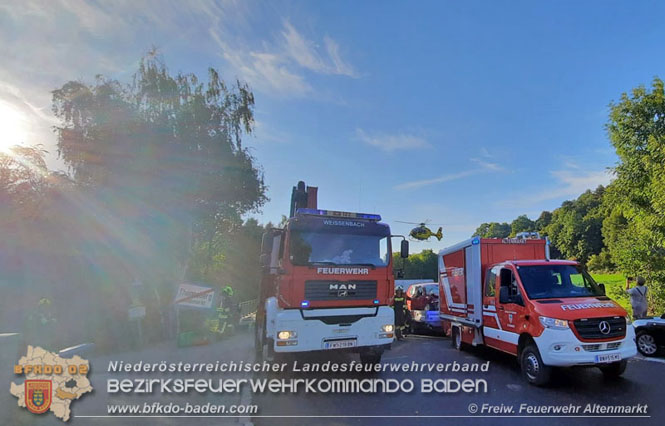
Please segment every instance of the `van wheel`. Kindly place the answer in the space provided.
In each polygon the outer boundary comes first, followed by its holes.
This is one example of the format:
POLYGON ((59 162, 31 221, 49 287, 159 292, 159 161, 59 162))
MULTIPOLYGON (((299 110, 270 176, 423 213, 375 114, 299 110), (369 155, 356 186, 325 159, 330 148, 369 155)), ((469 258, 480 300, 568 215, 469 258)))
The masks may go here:
POLYGON ((616 378, 622 375, 625 371, 627 366, 627 361, 625 360, 612 363, 603 366, 599 366, 600 369, 605 376, 609 378, 616 378))
POLYGON ((655 339, 653 335, 646 331, 641 331, 637 333, 636 342, 638 351, 643 355, 649 357, 655 356, 658 350, 657 344, 655 339))
POLYGON ((531 384, 538 386, 542 386, 549 382, 551 374, 552 368, 544 364, 537 348, 534 344, 529 344, 522 352, 520 362, 522 373, 525 379, 531 384))
POLYGON ((456 350, 461 351, 463 348, 462 336, 461 332, 460 327, 452 327, 451 332, 451 341, 452 345, 456 350))

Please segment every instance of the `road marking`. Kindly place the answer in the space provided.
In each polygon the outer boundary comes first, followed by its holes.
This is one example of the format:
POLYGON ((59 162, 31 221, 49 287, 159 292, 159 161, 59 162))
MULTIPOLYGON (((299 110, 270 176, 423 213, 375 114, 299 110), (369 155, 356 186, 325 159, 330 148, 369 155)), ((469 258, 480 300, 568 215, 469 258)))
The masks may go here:
POLYGON ((444 338, 445 337, 437 336, 417 335, 409 335, 408 334, 407 339, 413 338, 420 339, 439 340, 443 340, 444 338))
POLYGON ((387 358, 383 358, 384 361, 396 360, 397 359, 409 358, 408 356, 404 355, 405 356, 400 356, 387 358))
POLYGON ((664 363, 665 365, 665 359, 656 358, 640 356, 638 356, 635 358, 641 360, 646 361, 660 363, 664 363))

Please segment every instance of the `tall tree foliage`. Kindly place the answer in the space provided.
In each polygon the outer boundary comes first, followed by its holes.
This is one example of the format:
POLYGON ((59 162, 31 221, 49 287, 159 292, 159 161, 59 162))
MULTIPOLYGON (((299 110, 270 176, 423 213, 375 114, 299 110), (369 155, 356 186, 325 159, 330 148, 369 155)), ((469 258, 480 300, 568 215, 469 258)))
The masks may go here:
POLYGON ((425 249, 419 253, 413 254, 406 259, 402 259, 399 253, 393 253, 393 262, 395 270, 396 271, 404 266, 404 279, 426 279, 434 281, 438 281, 438 261, 437 254, 430 249, 425 249))
POLYGON ((599 253, 603 247, 603 243, 601 230, 604 217, 603 198, 605 191, 604 186, 599 186, 595 191, 588 190, 575 200, 565 201, 560 208, 556 209, 552 214, 551 221, 544 230, 554 245, 565 258, 575 259, 585 264, 591 256, 599 253))
POLYGON ((59 152, 78 183, 93 189, 103 207, 149 233, 152 239, 159 238, 161 249, 172 248, 176 257, 187 258, 193 232, 194 245, 206 243, 212 258, 223 233, 242 223, 240 216, 261 206, 266 200, 263 176, 249 152, 242 144, 242 135, 252 132, 254 96, 247 86, 238 82, 229 87, 214 68, 209 68, 207 81, 203 82, 194 74, 171 74, 159 56, 152 51, 142 59, 130 85, 98 76, 92 86, 72 80, 53 92, 53 111, 62 123, 56 127, 59 152))
POLYGON ((648 278, 652 286, 653 301, 659 306, 665 305, 665 166, 665 85, 661 79, 655 77, 650 90, 642 86, 635 88, 630 94, 623 93, 619 102, 610 104, 610 114, 607 128, 610 140, 619 158, 619 162, 614 170, 616 177, 610 188, 607 203, 612 212, 604 222, 605 239, 613 259, 629 275, 643 274, 648 278))

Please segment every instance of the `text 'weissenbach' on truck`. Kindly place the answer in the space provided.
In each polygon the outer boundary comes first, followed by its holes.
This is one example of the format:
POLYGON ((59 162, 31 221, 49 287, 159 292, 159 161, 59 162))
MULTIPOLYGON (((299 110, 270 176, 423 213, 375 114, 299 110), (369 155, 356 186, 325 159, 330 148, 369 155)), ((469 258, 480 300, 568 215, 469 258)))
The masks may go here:
MULTIPOLYGON (((394 291, 393 262, 390 227, 380 221, 380 215, 319 210, 317 206, 317 187, 306 187, 302 181, 292 192, 291 216, 283 229, 272 229, 265 233, 262 240, 261 265, 263 269, 256 323, 255 345, 258 354, 270 359, 276 354, 329 350, 342 350, 358 352, 363 363, 378 363, 384 351, 390 347, 394 338, 394 312, 390 306, 394 291)), ((401 257, 408 257, 408 243, 402 236, 401 257)))

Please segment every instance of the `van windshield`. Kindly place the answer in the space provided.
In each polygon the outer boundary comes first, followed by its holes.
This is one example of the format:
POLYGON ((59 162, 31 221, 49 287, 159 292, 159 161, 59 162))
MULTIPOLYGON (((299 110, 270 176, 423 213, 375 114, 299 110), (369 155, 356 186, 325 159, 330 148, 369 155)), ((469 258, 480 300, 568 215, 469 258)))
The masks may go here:
POLYGON ((368 235, 346 234, 327 232, 315 232, 293 231, 290 238, 290 259, 293 264, 300 265, 332 264, 337 265, 361 265, 379 267, 389 265, 389 237, 380 235, 368 235))
POLYGON ((603 293, 600 288, 586 271, 582 267, 575 265, 559 265, 554 264, 550 265, 521 266, 517 268, 525 291, 530 299, 563 298, 567 298, 591 296, 602 296, 603 293))

